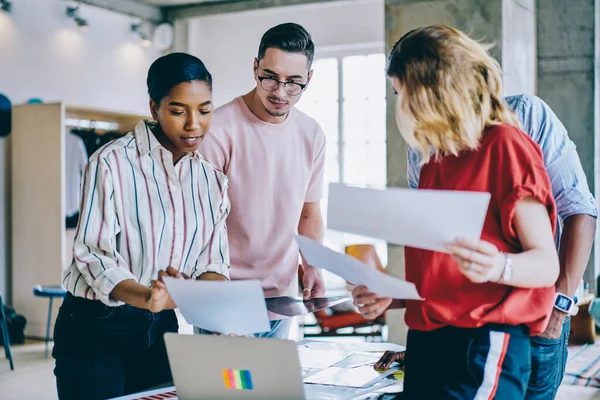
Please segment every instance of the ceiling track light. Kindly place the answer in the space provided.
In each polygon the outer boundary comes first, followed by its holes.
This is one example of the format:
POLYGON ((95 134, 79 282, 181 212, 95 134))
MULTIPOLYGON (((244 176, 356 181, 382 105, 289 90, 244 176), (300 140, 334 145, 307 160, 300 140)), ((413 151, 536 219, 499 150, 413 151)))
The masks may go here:
POLYGON ((85 30, 87 29, 89 25, 88 26, 87 20, 83 19, 79 17, 77 17, 74 19, 77 25, 80 29, 85 30))
POLYGON ((73 5, 67 6, 66 11, 67 16, 73 19, 74 21, 80 29, 85 30, 87 29, 89 25, 88 26, 87 20, 84 19, 79 16, 79 10, 80 4, 77 4, 73 5))
POLYGON ((145 33, 144 32, 142 28, 142 22, 141 20, 137 20, 131 24, 131 31, 134 33, 139 37, 141 41, 141 45, 144 47, 149 47, 152 45, 152 41, 149 36, 145 33))
POLYGON ((6 12, 11 12, 12 10, 12 2, 8 0, 0 0, 0 9, 6 12))

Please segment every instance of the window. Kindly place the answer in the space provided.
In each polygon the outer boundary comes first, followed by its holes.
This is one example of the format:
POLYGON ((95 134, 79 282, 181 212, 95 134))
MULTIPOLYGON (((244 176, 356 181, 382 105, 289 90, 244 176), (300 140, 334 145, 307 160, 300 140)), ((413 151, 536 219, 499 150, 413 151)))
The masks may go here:
MULTIPOLYGON (((327 147, 325 179, 325 196, 322 205, 323 216, 326 216, 328 186, 330 182, 338 182, 366 187, 382 188, 386 186, 386 95, 385 56, 381 51, 364 54, 317 58, 313 64, 314 75, 311 84, 296 107, 319 122, 327 137, 327 147)), ((387 265, 387 246, 385 241, 350 234, 327 230, 325 237, 325 245, 343 253, 345 245, 370 243, 374 245, 383 265, 387 265)), ((342 279, 326 273, 325 278, 327 287, 338 287, 344 283, 342 279)))

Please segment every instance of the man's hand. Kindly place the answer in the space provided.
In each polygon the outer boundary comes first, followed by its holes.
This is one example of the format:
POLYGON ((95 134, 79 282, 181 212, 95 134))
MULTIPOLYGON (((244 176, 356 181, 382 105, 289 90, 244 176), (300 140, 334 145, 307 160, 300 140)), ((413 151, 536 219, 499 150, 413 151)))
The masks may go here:
POLYGON ((400 367, 400 368, 404 369, 404 358, 405 352, 398 352, 386 351, 379 361, 374 364, 374 368, 377 370, 389 370, 394 362, 398 362, 400 367))
POLYGON ((303 285, 304 289, 303 294, 303 300, 309 300, 316 297, 322 297, 325 292, 325 288, 321 273, 317 268, 308 266, 308 267, 304 266, 303 285))
POLYGON ((543 338, 550 339, 556 339, 560 338, 562 334, 563 325, 567 314, 566 314, 555 309, 553 309, 550 318, 548 325, 545 331, 539 336, 543 338))
POLYGON ((376 294, 370 293, 365 286, 357 286, 352 292, 354 304, 365 318, 369 320, 373 320, 385 313, 392 303, 392 299, 388 298, 379 298, 376 294))

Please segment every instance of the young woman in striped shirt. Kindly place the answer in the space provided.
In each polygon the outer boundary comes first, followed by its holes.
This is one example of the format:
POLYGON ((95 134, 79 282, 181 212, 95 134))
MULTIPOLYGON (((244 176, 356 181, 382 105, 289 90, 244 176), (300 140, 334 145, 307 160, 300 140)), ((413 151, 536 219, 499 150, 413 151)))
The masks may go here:
POLYGON ((173 302, 159 278, 168 268, 170 275, 185 275, 195 279, 226 280, 229 276, 229 255, 225 221, 228 214, 227 178, 203 159, 197 150, 210 125, 213 109, 211 75, 200 60, 188 54, 175 53, 159 58, 150 68, 147 81, 153 122, 141 120, 133 132, 105 146, 92 155, 83 175, 80 217, 74 244, 72 265, 64 272, 63 285, 69 290, 56 321, 53 356, 56 360, 55 372, 59 399, 106 399, 142 390, 172 380, 163 340, 164 332, 177 332, 178 326, 173 302))
MULTIPOLYGON (((407 247, 405 251, 406 279, 416 284, 424 301, 406 301, 406 322, 409 328, 404 364, 405 370, 404 394, 407 399, 494 399, 515 400, 524 399, 531 370, 530 336, 538 335, 545 330, 554 301, 554 284, 560 271, 553 233, 556 223, 556 208, 539 146, 520 129, 516 118, 503 99, 500 66, 489 55, 486 48, 456 29, 446 26, 428 26, 411 31, 396 43, 389 58, 388 74, 398 97, 396 116, 399 130, 409 145, 423 153, 424 161, 419 180, 419 189, 489 192, 491 197, 480 240, 459 239, 447 245, 447 252, 436 252, 407 247)), ((389 299, 379 299, 360 286, 352 292, 361 312, 371 318, 381 315, 393 302, 389 299)))

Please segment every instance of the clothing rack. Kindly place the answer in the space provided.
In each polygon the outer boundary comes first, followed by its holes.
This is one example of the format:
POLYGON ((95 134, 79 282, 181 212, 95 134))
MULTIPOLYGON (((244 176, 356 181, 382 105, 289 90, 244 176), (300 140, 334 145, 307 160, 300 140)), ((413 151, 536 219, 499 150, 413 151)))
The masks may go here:
POLYGON ((67 118, 65 122, 67 127, 75 129, 80 131, 85 130, 91 131, 100 134, 107 132, 116 131, 120 131, 120 125, 116 123, 107 121, 100 121, 81 119, 71 118, 67 118))
MULTIPOLYGON (((26 316, 28 322, 25 333, 29 337, 45 337, 48 310, 47 304, 36 299, 30 292, 35 285, 61 285, 62 270, 70 263, 71 258, 65 226, 65 136, 72 128, 92 131, 99 135, 123 135, 132 130, 141 119, 150 119, 149 115, 131 114, 73 106, 60 103, 24 104, 13 107, 13 126, 10 143, 12 155, 11 160, 12 272, 13 306, 26 316)), ((57 316, 58 304, 51 314, 57 316)))

